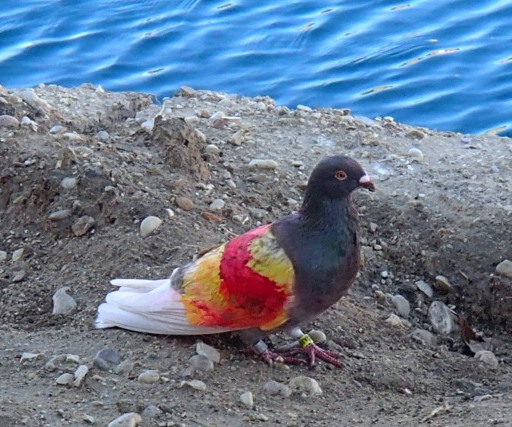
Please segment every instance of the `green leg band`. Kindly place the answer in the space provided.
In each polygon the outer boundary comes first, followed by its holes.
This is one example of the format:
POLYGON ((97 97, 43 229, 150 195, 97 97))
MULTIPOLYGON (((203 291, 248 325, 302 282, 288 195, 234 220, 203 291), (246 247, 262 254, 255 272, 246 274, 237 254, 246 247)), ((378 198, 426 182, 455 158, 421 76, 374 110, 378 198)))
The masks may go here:
POLYGON ((307 334, 303 334, 299 339, 299 341, 300 345, 304 348, 314 343, 314 342, 311 337, 307 334))

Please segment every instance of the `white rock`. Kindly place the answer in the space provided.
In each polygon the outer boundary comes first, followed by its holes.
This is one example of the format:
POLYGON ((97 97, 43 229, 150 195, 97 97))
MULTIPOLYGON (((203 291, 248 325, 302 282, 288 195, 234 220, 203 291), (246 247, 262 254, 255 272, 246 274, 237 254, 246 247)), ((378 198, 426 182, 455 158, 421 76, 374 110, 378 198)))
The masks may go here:
POLYGON ((437 344, 437 340, 435 336, 430 332, 426 330, 422 329, 414 329, 411 334, 411 338, 418 342, 419 342, 426 346, 431 347, 435 347, 437 344))
POLYGON ((427 297, 432 298, 433 294, 433 290, 431 286, 429 284, 422 280, 418 280, 420 281, 415 282, 416 285, 419 290, 424 293, 427 297))
POLYGON ((285 384, 273 380, 269 380, 263 387, 263 390, 267 393, 271 395, 280 395, 284 397, 289 397, 292 393, 291 389, 285 384))
POLYGON ((225 204, 224 200, 220 199, 214 199, 210 205, 209 204, 209 209, 214 210, 221 210, 224 208, 225 204))
POLYGON ((160 379, 160 375, 158 371, 156 370, 147 370, 143 372, 138 376, 138 382, 145 384, 152 384, 158 382, 160 379))
POLYGON ((308 334, 312 340, 316 343, 322 343, 326 341, 327 339, 326 335, 323 331, 319 330, 312 330, 308 332, 308 334))
POLYGON ((248 391, 241 394, 240 399, 243 404, 249 408, 251 408, 254 406, 254 402, 253 393, 249 391, 248 391))
POLYGON ((73 384, 75 387, 79 387, 82 385, 85 378, 89 370, 89 368, 85 365, 80 365, 76 370, 74 374, 74 380, 73 384))
POLYGON ((225 113, 221 111, 219 111, 211 115, 209 120, 212 121, 221 120, 225 118, 225 113))
POLYGON ((51 221, 59 221, 70 217, 72 213, 73 212, 69 209, 63 209, 53 212, 48 215, 48 219, 51 221))
POLYGON ((399 315, 405 318, 409 316, 410 312, 410 304, 408 300, 404 297, 401 295, 397 294, 392 297, 391 301, 395 307, 399 315))
POLYGON ((496 267, 496 272, 501 275, 511 278, 512 278, 512 261, 511 261, 507 259, 498 264, 496 267))
POLYGON ((0 251, 0 262, 4 262, 7 258, 7 252, 5 251, 0 251))
POLYGON ((450 292, 452 289, 452 287, 449 281, 446 277, 442 275, 438 275, 435 279, 434 286, 439 290, 446 293, 450 292))
POLYGON ((32 361, 40 359, 44 357, 45 356, 41 353, 37 353, 25 352, 21 354, 20 363, 32 362, 32 361))
POLYGON ((154 119, 148 119, 141 124, 141 128, 147 132, 150 133, 152 133, 154 126, 154 119))
POLYGON ((65 177, 61 182, 61 186, 65 189, 72 189, 76 187, 77 183, 77 179, 74 177, 65 177))
POLYGON ((159 228, 162 223, 161 219, 155 216, 148 216, 141 222, 140 227, 140 233, 142 237, 146 237, 153 233, 157 228, 159 228))
POLYGON ((214 370, 214 362, 204 355, 196 354, 189 359, 189 362, 194 371, 201 371, 205 372, 214 370))
POLYGON ((302 111, 311 112, 312 110, 312 108, 311 107, 299 104, 298 104, 296 108, 297 110, 302 111))
POLYGON ((126 413, 115 419, 108 424, 108 427, 136 427, 142 423, 142 417, 137 413, 132 412, 130 413, 126 413))
POLYGON ((200 355, 206 356, 207 358, 213 362, 218 363, 220 362, 221 357, 219 351, 217 350, 213 347, 208 345, 201 341, 196 344, 196 352, 200 355))
POLYGON ((49 131, 50 134, 62 134, 67 131, 66 127, 65 127, 61 125, 54 125, 49 131))
POLYGON ((434 329, 437 333, 446 335, 451 333, 454 329, 454 322, 451 313, 449 309, 443 302, 439 301, 434 301, 429 308, 428 313, 430 321, 434 329))
POLYGON ((316 380, 312 378, 305 376, 299 376, 292 378, 289 382, 289 387, 294 391, 301 392, 305 392, 309 394, 316 395, 322 395, 322 390, 320 386, 316 380))
POLYGON ((57 315, 67 315, 74 311, 77 306, 76 302, 71 296, 67 294, 67 291, 71 289, 68 287, 62 287, 56 291, 52 298, 53 302, 53 309, 52 314, 57 315))
POLYGON ((183 381, 180 383, 180 387, 188 386, 194 389, 203 391, 206 390, 206 385, 203 381, 197 380, 192 380, 190 381, 183 381))
POLYGON ((272 169, 277 169, 279 165, 275 160, 267 159, 254 159, 249 162, 249 167, 253 168, 264 169, 269 169, 274 170, 272 169))
POLYGON ((70 354, 66 354, 65 357, 65 362, 68 363, 74 363, 78 364, 80 362, 80 358, 78 355, 70 354))
POLYGON ((99 140, 103 142, 107 142, 109 140, 110 136, 108 132, 103 130, 97 133, 96 136, 98 139, 99 140))
POLYGON ((492 368, 496 368, 500 365, 496 357, 492 351, 483 350, 480 350, 475 354, 474 358, 478 360, 492 368))
POLYGON ((411 148, 408 152, 409 157, 410 157, 414 160, 419 162, 424 159, 422 158, 424 157, 422 152, 420 149, 416 148, 411 148))
POLYGON ((394 327, 403 327, 405 326, 401 318, 395 314, 393 313, 384 321, 394 327))
POLYGON ((12 261, 15 262, 19 261, 23 256, 24 252, 24 248, 20 248, 20 249, 15 250, 12 255, 12 261))
POLYGON ((217 145, 212 144, 208 144, 205 148, 204 150, 206 154, 219 154, 221 150, 220 149, 217 145))
POLYGON ((74 375, 70 373, 65 373, 61 375, 56 379, 56 384, 61 385, 70 385, 73 383, 74 379, 74 375))

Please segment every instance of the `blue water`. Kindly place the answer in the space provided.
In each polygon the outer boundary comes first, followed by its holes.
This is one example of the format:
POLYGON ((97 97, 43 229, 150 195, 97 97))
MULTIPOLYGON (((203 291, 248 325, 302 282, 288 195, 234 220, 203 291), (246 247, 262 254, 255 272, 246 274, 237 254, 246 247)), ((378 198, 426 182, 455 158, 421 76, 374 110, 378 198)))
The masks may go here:
POLYGON ((388 115, 406 123, 468 133, 479 133, 493 129, 512 136, 512 2, 491 0, 412 0, 408 2, 366 0, 288 1, 252 0, 221 1, 181 0, 2 0, 0 8, 0 84, 9 87, 30 87, 42 82, 73 86, 86 82, 97 83, 110 90, 129 90, 149 92, 161 96, 170 96, 182 85, 247 95, 269 95, 282 104, 294 107, 299 103, 315 107, 349 107, 355 113, 371 117, 388 115))

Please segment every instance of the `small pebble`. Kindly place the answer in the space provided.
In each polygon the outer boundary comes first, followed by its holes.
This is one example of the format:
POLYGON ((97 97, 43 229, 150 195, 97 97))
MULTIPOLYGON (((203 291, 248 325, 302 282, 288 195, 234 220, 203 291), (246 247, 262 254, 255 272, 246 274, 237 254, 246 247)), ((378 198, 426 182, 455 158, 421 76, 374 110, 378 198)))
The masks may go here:
POLYGON ((59 221, 67 218, 71 216, 72 212, 70 209, 63 209, 53 212, 48 215, 48 219, 51 221, 59 221))
POLYGON ((142 417, 137 413, 132 412, 130 413, 126 413, 115 419, 108 424, 108 427, 136 427, 142 423, 142 417))
POLYGON ((392 297, 391 301, 395 307, 399 315, 405 318, 409 317, 410 311, 410 304, 408 300, 404 297, 401 295, 397 294, 392 297))
POLYGON ((421 343, 426 346, 431 348, 436 347, 437 343, 437 338, 430 332, 426 330, 422 329, 416 329, 411 332, 411 338, 416 341, 421 343))
POLYGON ((236 132, 228 142, 233 145, 236 146, 240 146, 244 142, 245 136, 245 132, 244 130, 240 130, 236 132))
POLYGON ((141 222, 140 227, 140 233, 143 238, 148 236, 154 232, 155 230, 159 228, 162 223, 161 219, 155 216, 148 216, 141 222))
POLYGON ((446 335, 451 333, 454 328, 454 324, 453 319, 451 313, 449 309, 443 302, 439 301, 434 301, 429 308, 428 313, 429 319, 434 329, 437 333, 446 335))
POLYGON ((0 262, 4 262, 7 258, 7 252, 5 251, 0 251, 0 262))
POLYGON ((249 162, 249 167, 253 168, 264 169, 268 169, 272 170, 277 169, 279 165, 276 161, 269 159, 254 159, 249 162))
POLYGON ((72 189, 76 187, 77 183, 77 179, 74 177, 65 177, 67 178, 63 178, 61 182, 61 186, 65 189, 72 189))
POLYGON ((492 368, 498 368, 499 364, 499 363, 495 355, 492 351, 484 350, 480 350, 475 354, 474 358, 480 361, 488 366, 492 368))
POLYGON ((80 365, 76 370, 74 374, 74 380, 73 384, 75 387, 79 387, 82 385, 89 370, 89 368, 85 365, 80 365))
POLYGON ((207 211, 205 211, 201 213, 201 217, 211 222, 222 222, 223 220, 223 218, 218 215, 215 214, 207 211))
POLYGON ((0 127, 11 128, 15 128, 19 126, 20 125, 19 121, 15 117, 8 115, 0 115, 0 127))
POLYGON ((160 375, 158 371, 156 370, 147 370, 143 372, 138 376, 138 382, 145 384, 152 384, 158 382, 160 379, 160 375))
POLYGON ((496 267, 496 272, 501 275, 507 277, 512 278, 512 261, 511 261, 507 259, 498 264, 496 267))
POLYGON ((405 326, 401 318, 395 314, 393 313, 384 321, 394 327, 403 327, 405 326))
POLYGON ((326 341, 327 339, 326 335, 323 331, 319 330, 312 330, 308 332, 308 334, 312 340, 316 343, 322 343, 326 341))
POLYGON ((151 405, 147 407, 146 407, 141 414, 142 416, 142 418, 147 419, 155 418, 157 416, 161 413, 161 410, 155 405, 151 405))
POLYGON ((80 237, 85 235, 86 234, 94 227, 95 223, 95 221, 93 217, 89 216, 82 216, 72 225, 72 229, 73 233, 76 237, 80 237))
POLYGON ((222 120, 225 116, 225 113, 221 111, 217 111, 219 112, 216 112, 210 116, 209 120, 213 122, 218 120, 222 120))
POLYGON ((103 130, 101 131, 99 131, 96 135, 97 139, 103 142, 107 142, 109 140, 110 136, 108 132, 103 130))
POLYGON ((195 205, 193 201, 190 199, 186 197, 182 196, 178 196, 175 201, 177 206, 185 211, 189 211, 195 209, 195 205))
POLYGON ((70 354, 66 354, 64 358, 65 362, 68 363, 74 363, 78 364, 80 361, 80 357, 77 355, 70 354))
POLYGON ((419 162, 423 160, 423 154, 421 150, 417 148, 411 148, 408 152, 409 157, 411 157, 414 161, 418 161, 419 162))
POLYGON ((83 421, 90 424, 95 424, 95 418, 87 414, 84 414, 82 417, 83 421))
POLYGON ((59 385, 71 385, 74 381, 74 375, 70 373, 64 373, 57 378, 55 382, 59 385))
POLYGON ((42 358, 45 356, 41 353, 37 353, 25 352, 21 354, 20 363, 23 364, 27 362, 31 362, 42 358))
POLYGON ((201 371, 205 372, 214 370, 214 362, 204 355, 197 354, 197 355, 192 356, 189 360, 189 362, 194 371, 201 371))
POLYGON ((296 108, 296 109, 300 111, 311 112, 312 110, 313 109, 308 106, 306 106, 304 105, 298 104, 296 108))
POLYGON ((121 357, 118 351, 114 349, 107 347, 97 352, 93 360, 93 364, 97 367, 102 370, 108 371, 113 368, 120 363, 121 357))
POLYGON ((24 280, 26 274, 25 270, 21 270, 15 272, 12 279, 12 283, 18 283, 24 280))
POLYGON ((224 208, 225 204, 224 200, 220 199, 214 199, 210 205, 209 204, 209 209, 214 210, 221 210, 224 208))
POLYGON ((59 125, 54 125, 49 131, 50 134, 63 134, 65 131, 66 133, 67 128, 63 126, 59 125))
POLYGON ((220 153, 221 150, 220 149, 217 145, 212 144, 208 144, 205 148, 204 150, 205 154, 211 154, 215 155, 220 153))
POLYGON ((447 293, 451 291, 452 290, 452 286, 449 281, 446 277, 442 275, 437 275, 439 276, 436 276, 434 284, 435 288, 442 292, 447 293))
POLYGON ((23 257, 24 251, 24 249, 22 248, 15 250, 12 255, 12 261, 15 262, 19 261, 23 257))
POLYGON ((420 291, 424 293, 427 297, 432 298, 433 296, 433 290, 431 286, 429 284, 422 280, 418 280, 420 281, 415 282, 415 284, 420 291))
POLYGON ((249 408, 252 408, 254 405, 253 393, 249 391, 248 391, 241 394, 240 399, 243 404, 249 408))
POLYGON ((67 291, 71 289, 68 287, 62 287, 55 292, 52 298, 53 302, 53 309, 52 314, 57 315, 67 315, 73 312, 77 306, 76 302, 71 296, 67 294, 67 291))
POLYGON ((190 381, 183 381, 180 383, 180 387, 188 386, 194 389, 203 391, 206 390, 206 385, 203 381, 197 380, 192 380, 190 381))
POLYGON ((378 225, 372 222, 370 222, 369 227, 370 227, 370 231, 373 233, 375 233, 378 228, 378 225))
POLYGON ((208 345, 203 342, 199 341, 196 345, 196 352, 200 355, 206 356, 207 358, 213 362, 218 363, 220 362, 221 356, 219 351, 213 347, 208 345))
POLYGON ((135 366, 134 362, 128 359, 126 359, 120 363, 115 367, 114 372, 119 375, 126 377, 130 376, 135 366))
POLYGON ((322 390, 320 386, 316 380, 312 378, 305 376, 299 376, 292 378, 289 382, 289 386, 292 391, 303 392, 313 395, 322 395, 322 390))
POLYGON ((271 395, 280 395, 284 397, 289 397, 292 393, 291 389, 285 384, 273 380, 269 380, 263 387, 263 390, 267 393, 271 395))

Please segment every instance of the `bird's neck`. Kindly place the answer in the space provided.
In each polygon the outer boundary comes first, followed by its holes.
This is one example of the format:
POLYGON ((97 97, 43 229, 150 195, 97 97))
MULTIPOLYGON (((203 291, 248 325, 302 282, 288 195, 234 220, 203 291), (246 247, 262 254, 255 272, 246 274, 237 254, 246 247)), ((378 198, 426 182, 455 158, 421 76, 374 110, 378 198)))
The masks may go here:
POLYGON ((346 226, 350 227, 356 224, 356 217, 357 213, 352 203, 350 194, 344 197, 337 199, 330 199, 321 197, 317 194, 306 194, 304 200, 303 204, 299 212, 304 221, 315 228, 319 226, 323 229, 329 228, 336 229, 346 226))

